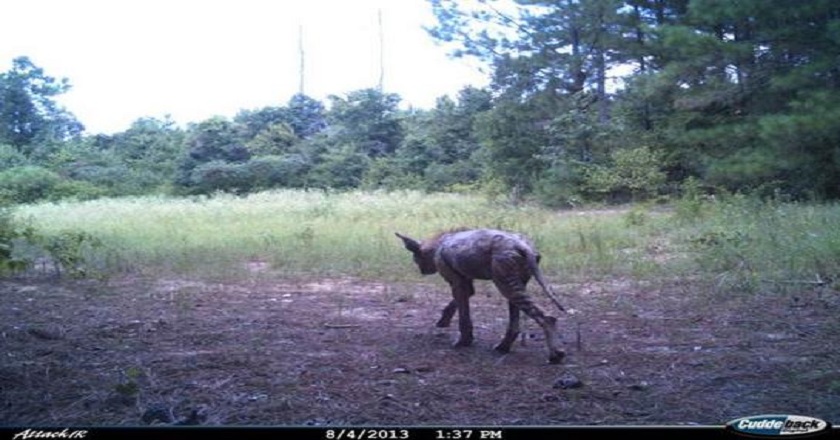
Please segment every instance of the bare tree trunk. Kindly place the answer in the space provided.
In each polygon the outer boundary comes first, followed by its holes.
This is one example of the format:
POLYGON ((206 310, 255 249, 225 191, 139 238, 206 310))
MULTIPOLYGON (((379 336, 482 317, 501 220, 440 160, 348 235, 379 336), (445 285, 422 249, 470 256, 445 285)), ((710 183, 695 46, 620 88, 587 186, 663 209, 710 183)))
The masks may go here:
POLYGON ((607 96, 606 87, 607 76, 606 71, 606 56, 602 47, 601 48, 596 49, 595 57, 597 74, 597 82, 596 87, 598 110, 598 122, 601 124, 607 124, 609 121, 609 101, 607 96))
POLYGON ((379 60, 380 68, 378 85, 378 89, 381 94, 384 88, 384 78, 385 74, 384 61, 384 35, 382 14, 382 10, 380 8, 378 11, 379 45, 379 60))
POLYGON ((303 27, 301 24, 299 27, 299 85, 298 92, 301 96, 305 94, 305 56, 303 40, 303 27))

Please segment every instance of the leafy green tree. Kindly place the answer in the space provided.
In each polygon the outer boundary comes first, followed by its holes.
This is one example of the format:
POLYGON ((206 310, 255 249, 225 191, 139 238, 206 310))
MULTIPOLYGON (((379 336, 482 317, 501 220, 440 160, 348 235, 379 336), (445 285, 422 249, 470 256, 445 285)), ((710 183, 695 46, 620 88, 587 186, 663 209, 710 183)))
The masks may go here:
POLYGON ((267 126, 250 140, 245 143, 245 147, 250 151, 253 156, 278 155, 282 155, 291 152, 293 146, 301 140, 296 136, 292 127, 288 124, 284 122, 278 122, 267 126))
POLYGON ((480 148, 480 143, 475 130, 475 123, 480 114, 489 111, 492 107, 492 96, 488 91, 470 87, 466 87, 459 92, 458 101, 454 102, 446 97, 439 99, 435 108, 431 113, 431 118, 426 129, 434 150, 438 151, 439 156, 436 161, 446 163, 452 163, 467 160, 480 148))
POLYGON ((593 165, 586 169, 585 185, 586 189, 608 200, 622 202, 643 200, 655 196, 665 182, 666 177, 662 155, 648 147, 643 147, 615 150, 611 155, 611 162, 606 165, 593 165))
POLYGON ((290 100, 287 105, 287 119, 284 121, 291 126, 296 136, 302 139, 307 139, 322 132, 328 127, 325 107, 321 102, 314 99, 303 94, 295 94, 290 100))
POLYGON ((14 58, 11 70, 0 74, 0 142, 11 145, 28 155, 38 142, 59 141, 77 136, 85 129, 73 116, 55 102, 54 97, 67 92, 70 88, 68 79, 59 80, 45 74, 42 68, 38 67, 27 57, 14 58))
POLYGON ((97 194, 116 196, 142 194, 160 190, 172 181, 177 159, 182 152, 183 132, 170 121, 151 118, 140 118, 127 131, 110 135, 89 136, 57 143, 49 149, 47 156, 39 155, 31 160, 59 174, 68 186, 60 189, 78 197, 87 197, 97 194))
POLYGON ((616 165, 614 154, 628 154, 646 145, 661 153, 667 177, 675 181, 697 176, 706 183, 735 190, 781 191, 797 197, 840 198, 836 120, 840 83, 836 54, 840 52, 840 5, 829 0, 794 2, 782 0, 746 0, 732 3, 713 0, 570 0, 555 2, 536 0, 457 2, 452 0, 430 0, 439 23, 430 30, 437 39, 455 47, 456 55, 476 56, 492 69, 496 104, 481 137, 492 173, 509 185, 526 188, 535 185, 548 191, 561 185, 590 191, 594 170, 606 170, 616 165), (608 80, 620 70, 624 71, 623 89, 610 90, 608 80))
POLYGON ((52 192, 60 183, 62 179, 58 174, 39 166, 28 165, 0 171, 0 204, 17 204, 30 203, 49 198, 52 192))
POLYGON ((554 107, 547 119, 540 125, 545 132, 544 136, 545 142, 537 156, 544 166, 536 178, 535 189, 536 197, 543 203, 553 206, 563 207, 576 205, 586 198, 586 173, 588 168, 609 165, 611 155, 617 150, 633 147, 627 144, 626 133, 617 128, 621 122, 614 116, 609 124, 601 123, 596 94, 581 92, 574 95, 569 95, 551 100, 554 107))
POLYGON ((111 187, 110 195, 136 194, 138 191, 123 192, 123 189, 134 186, 134 177, 130 175, 128 160, 120 153, 115 141, 121 134, 112 135, 104 134, 98 134, 56 144, 44 153, 33 158, 33 162, 42 164, 66 178, 83 180, 111 187), (117 167, 119 170, 110 170, 117 167))
POLYGON ((287 154, 281 156, 267 155, 254 157, 244 165, 249 175, 252 190, 261 190, 279 187, 299 188, 306 186, 306 174, 309 170, 311 165, 304 156, 297 154, 287 154))
POLYGON ((234 163, 247 161, 250 157, 249 152, 241 145, 241 139, 237 130, 237 125, 227 119, 219 117, 215 117, 194 125, 188 130, 187 143, 189 147, 187 153, 189 157, 200 162, 208 162, 214 160, 220 160, 234 163))
POLYGON ((360 152, 351 144, 332 148, 321 156, 320 160, 312 167, 307 176, 307 185, 322 188, 345 189, 356 188, 360 186, 364 176, 370 165, 371 158, 360 152))
POLYGON ((388 156, 371 159, 368 166, 363 175, 360 186, 365 189, 385 189, 389 190, 408 189, 421 189, 428 186, 421 173, 411 172, 407 171, 406 165, 401 158, 394 156, 388 156))
POLYGON ((0 170, 6 169, 18 166, 22 166, 28 164, 29 162, 28 158, 17 149, 10 145, 6 144, 0 144, 0 170))
POLYGON ((326 109, 321 102, 302 94, 295 94, 289 101, 286 107, 266 107, 256 110, 242 110, 234 117, 233 122, 238 125, 239 134, 242 142, 249 142, 261 133, 278 124, 285 124, 297 139, 307 139, 322 132, 327 128, 326 109))
POLYGON ((370 157, 376 157, 392 154, 398 147, 404 136, 398 109, 398 105, 401 99, 398 95, 381 92, 375 89, 364 89, 351 92, 344 97, 334 95, 330 97, 331 107, 327 115, 330 126, 330 137, 335 145, 353 145, 356 151, 370 157))
POLYGON ((580 174, 574 164, 607 157, 598 150, 608 150, 598 142, 610 129, 612 98, 607 86, 610 69, 626 63, 630 53, 620 50, 627 45, 623 39, 629 28, 621 14, 625 6, 623 2, 615 0, 572 0, 557 2, 526 0, 504 3, 480 2, 472 7, 452 0, 432 0, 433 8, 438 18, 437 26, 432 29, 432 36, 456 46, 456 54, 477 56, 493 68, 493 87, 499 95, 491 112, 481 118, 480 142, 486 149, 487 168, 495 181, 501 181, 517 194, 529 192, 539 186, 543 192, 551 191, 550 186, 567 187, 569 183, 580 184, 580 174))
POLYGON ((625 4, 619 0, 571 0, 557 1, 535 0, 518 0, 514 2, 490 2, 466 3, 453 0, 432 0, 433 9, 438 19, 437 25, 430 30, 433 37, 456 46, 455 55, 474 55, 493 67, 493 87, 518 98, 540 93, 563 94, 576 94, 589 89, 598 96, 599 114, 603 123, 608 119, 609 99, 607 89, 608 71, 610 67, 626 61, 617 49, 625 29, 618 17, 625 4))
POLYGON ((192 180, 190 187, 195 192, 205 194, 220 191, 239 193, 247 193, 252 187, 254 182, 251 175, 245 164, 241 163, 234 163, 221 160, 214 160, 197 165, 190 175, 192 180))
POLYGON ((156 190, 161 188, 171 181, 176 171, 178 158, 184 154, 184 147, 185 133, 167 116, 163 119, 151 118, 141 118, 133 122, 127 131, 115 134, 108 139, 99 139, 98 144, 95 137, 92 148, 96 150, 113 152, 116 161, 128 168, 128 173, 123 178, 133 190, 126 189, 127 193, 142 193, 156 190))
POLYGON ((459 92, 457 102, 448 97, 439 98, 435 108, 429 111, 413 113, 405 116, 403 120, 406 136, 394 156, 391 169, 394 174, 401 176, 414 176, 410 178, 390 178, 391 186, 399 182, 417 186, 418 179, 422 178, 425 188, 431 190, 444 190, 459 186, 474 184, 484 175, 484 165, 477 154, 482 148, 476 128, 476 122, 481 115, 489 111, 493 107, 492 96, 489 91, 472 87, 466 87, 459 92))
POLYGON ((406 135, 392 158, 386 156, 387 162, 379 162, 378 173, 389 171, 396 174, 408 174, 422 178, 425 169, 434 162, 439 161, 443 154, 436 143, 430 139, 428 127, 431 123, 431 111, 418 111, 404 118, 404 127, 406 135))
MULTIPOLYGON (((201 179, 205 176, 212 176, 215 180, 214 168, 210 167, 193 176, 193 172, 202 165, 213 162, 217 165, 221 163, 240 164, 246 162, 251 155, 248 149, 242 145, 236 124, 224 118, 215 117, 189 127, 186 140, 187 148, 186 153, 179 161, 175 177, 175 184, 183 188, 201 191, 209 187, 215 189, 223 189, 214 184, 207 186, 201 184, 201 179)), ((218 175, 226 176, 235 173, 227 168, 219 166, 218 175)), ((219 177, 218 181, 228 182, 230 179, 219 177)), ((231 186, 225 184, 221 187, 231 186)))
POLYGON ((270 106, 255 110, 241 110, 232 120, 237 126, 238 135, 243 142, 250 140, 274 124, 288 123, 289 119, 289 112, 287 108, 270 106))
POLYGON ((485 164, 489 179, 501 182, 512 191, 513 198, 518 198, 532 190, 535 179, 546 169, 546 163, 540 156, 545 146, 550 144, 550 133, 539 123, 550 119, 552 113, 550 108, 543 106, 537 99, 522 103, 510 100, 497 101, 493 109, 480 115, 476 122, 477 133, 485 149, 485 164))
POLYGON ((840 41, 837 37, 839 6, 831 1, 798 2, 749 0, 738 2, 718 2, 706 0, 694 0, 687 3, 683 18, 660 27, 655 31, 662 67, 646 84, 646 94, 661 101, 661 108, 671 109, 649 120, 669 152, 671 161, 680 164, 685 174, 699 176, 709 183, 737 191, 772 187, 799 197, 835 197, 839 195, 835 155, 838 132, 827 121, 837 114, 838 72, 835 66, 840 41))

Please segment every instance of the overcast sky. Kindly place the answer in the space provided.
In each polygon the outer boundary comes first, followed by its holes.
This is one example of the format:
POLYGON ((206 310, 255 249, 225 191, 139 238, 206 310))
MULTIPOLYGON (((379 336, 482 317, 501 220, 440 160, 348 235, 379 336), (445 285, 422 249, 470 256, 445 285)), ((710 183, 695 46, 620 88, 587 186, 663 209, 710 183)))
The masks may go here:
POLYGON ((9 70, 12 59, 23 54, 53 77, 68 77, 73 89, 58 100, 86 126, 88 133, 111 133, 125 130, 138 117, 171 115, 178 123, 197 122, 215 115, 233 117, 239 110, 286 104, 299 87, 299 28, 303 29, 306 94, 323 101, 329 94, 341 94, 379 84, 380 62, 377 11, 382 10, 384 37, 384 91, 401 94, 404 105, 431 108, 439 95, 454 94, 467 84, 486 85, 486 77, 468 60, 449 59, 446 49, 437 45, 421 27, 434 22, 427 0, 19 0, 3 2, 0 30, 0 72, 9 70))

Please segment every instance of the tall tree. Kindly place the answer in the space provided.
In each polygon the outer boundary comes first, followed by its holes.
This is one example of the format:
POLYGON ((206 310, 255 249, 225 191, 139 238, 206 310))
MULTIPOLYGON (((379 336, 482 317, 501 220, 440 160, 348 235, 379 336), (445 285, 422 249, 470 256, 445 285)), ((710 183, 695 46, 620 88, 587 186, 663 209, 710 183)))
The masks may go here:
POLYGON ((660 27, 657 32, 664 64, 651 82, 655 95, 666 97, 665 105, 673 110, 660 129, 673 156, 709 183, 735 189, 765 188, 787 192, 797 196, 840 197, 838 146, 840 135, 835 124, 827 122, 840 113, 840 72, 837 55, 840 51, 840 4, 826 0, 802 2, 751 0, 735 2, 694 0, 689 2, 683 20, 660 27))
POLYGON ((485 61, 493 70, 492 86, 497 93, 496 108, 484 119, 483 140, 489 152, 491 171, 515 189, 528 190, 547 167, 568 161, 569 156, 591 161, 596 155, 595 139, 607 130, 611 119, 612 93, 609 87, 611 70, 628 62, 629 52, 623 50, 628 28, 621 16, 625 4, 618 0, 548 0, 480 1, 471 8, 453 0, 430 0, 439 22, 430 32, 438 39, 456 45, 456 55, 471 55, 485 61))
MULTIPOLYGON (((482 0, 467 3, 450 0, 430 0, 439 23, 430 30, 437 39, 455 45, 457 54, 479 57, 493 70, 493 84, 498 97, 493 114, 508 116, 485 132, 485 140, 498 172, 511 163, 533 171, 537 153, 557 170, 568 169, 569 158, 603 167, 615 162, 614 148, 645 151, 668 167, 670 179, 698 176, 710 184, 736 190, 770 188, 802 197, 840 197, 840 134, 834 121, 840 112, 840 15, 840 5, 832 1, 745 0, 732 3, 718 0, 482 0), (611 91, 609 78, 623 70, 623 90, 611 91), (543 146, 532 144, 542 137, 543 146)), ((513 176, 511 168, 503 176, 513 176)))
POLYGON ((357 151, 370 157, 375 157, 392 154, 396 150, 404 135, 399 116, 398 105, 401 99, 399 95, 381 92, 375 89, 363 89, 348 93, 345 97, 331 96, 332 105, 328 115, 331 126, 331 135, 336 145, 353 145, 357 151))
POLYGON ((140 190, 150 191, 162 186, 171 180, 176 170, 178 158, 183 155, 185 133, 168 116, 163 119, 151 118, 140 118, 133 122, 128 130, 112 136, 112 147, 116 155, 131 170, 130 177, 134 180, 133 184, 140 190))
POLYGON ((623 61, 615 49, 620 32, 618 14, 624 3, 619 0, 573 0, 551 1, 546 0, 482 1, 471 9, 454 0, 430 0, 439 22, 429 31, 436 39, 455 45, 455 55, 473 55, 492 66, 495 88, 521 97, 543 92, 558 94, 576 94, 590 89, 603 101, 602 118, 607 119, 607 90, 608 68, 623 61))
POLYGON ((417 182, 422 180, 425 188, 432 190, 442 190, 461 184, 473 184, 484 175, 484 165, 478 154, 482 149, 477 132, 477 119, 492 109, 492 95, 488 90, 466 87, 459 92, 457 102, 446 96, 439 98, 434 109, 427 111, 417 111, 407 114, 404 120, 406 135, 394 156, 391 172, 396 175, 391 178, 394 182, 403 181, 418 187, 417 182))
POLYGON ((267 106, 260 109, 252 110, 240 110, 233 119, 233 122, 239 125, 238 130, 243 142, 250 140, 269 127, 275 124, 284 123, 288 123, 289 119, 289 109, 282 107, 267 106))
POLYGON ((44 141, 64 140, 80 134, 84 129, 74 116, 56 103, 54 97, 70 90, 69 81, 65 78, 59 80, 45 74, 44 70, 36 65, 27 57, 14 58, 10 71, 0 74, 0 143, 10 144, 27 154, 33 150, 35 142, 44 141))
POLYGON ((201 187, 202 176, 195 173, 201 165, 210 163, 233 164, 242 164, 250 159, 251 153, 242 143, 236 124, 226 119, 219 117, 215 117, 189 126, 186 142, 187 146, 186 153, 180 158, 174 183, 184 188, 201 187))
POLYGON ((293 95, 287 105, 287 118, 286 122, 291 126, 297 136, 302 139, 306 139, 324 131, 327 127, 326 110, 322 102, 301 93, 293 95))

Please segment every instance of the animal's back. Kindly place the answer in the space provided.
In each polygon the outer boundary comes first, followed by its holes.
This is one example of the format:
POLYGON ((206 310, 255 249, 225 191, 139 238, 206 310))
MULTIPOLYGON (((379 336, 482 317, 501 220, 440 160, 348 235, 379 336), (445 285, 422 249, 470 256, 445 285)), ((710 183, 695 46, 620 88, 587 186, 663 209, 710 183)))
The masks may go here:
POLYGON ((506 231, 491 229, 475 229, 449 233, 441 239, 436 256, 437 264, 444 264, 456 272, 468 278, 487 280, 492 278, 491 264, 494 250, 498 252, 500 248, 511 250, 526 248, 532 249, 530 242, 521 235, 506 231))

